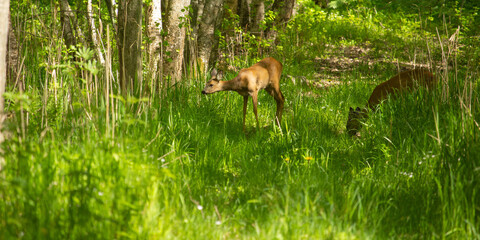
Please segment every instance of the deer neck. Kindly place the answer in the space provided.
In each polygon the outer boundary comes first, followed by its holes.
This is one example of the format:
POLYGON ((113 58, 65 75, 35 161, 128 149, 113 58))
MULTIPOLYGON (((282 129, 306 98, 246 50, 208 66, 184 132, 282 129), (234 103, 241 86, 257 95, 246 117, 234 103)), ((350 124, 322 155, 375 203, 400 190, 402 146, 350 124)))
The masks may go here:
POLYGON ((235 78, 229 81, 220 81, 222 90, 227 91, 237 91, 241 89, 241 87, 237 78, 235 78))

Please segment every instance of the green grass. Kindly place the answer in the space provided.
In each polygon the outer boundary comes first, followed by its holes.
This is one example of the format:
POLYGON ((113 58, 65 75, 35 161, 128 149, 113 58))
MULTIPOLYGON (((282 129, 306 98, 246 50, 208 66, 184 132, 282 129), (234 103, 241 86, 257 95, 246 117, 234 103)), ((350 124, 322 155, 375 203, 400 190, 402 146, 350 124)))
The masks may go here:
MULTIPOLYGON (((84 97, 80 91, 71 94, 65 89, 59 90, 59 101, 50 94, 46 107, 48 126, 42 121, 43 73, 31 74, 26 92, 30 100, 22 102, 28 113, 29 124, 23 130, 20 104, 21 96, 10 96, 8 107, 13 114, 3 126, 9 137, 2 145, 5 162, 0 171, 0 239, 356 239, 480 239, 479 181, 480 177, 480 114, 478 69, 461 67, 449 74, 449 91, 444 91, 440 85, 431 92, 420 90, 385 102, 377 112, 371 114, 361 132, 362 138, 350 138, 345 132, 348 107, 364 106, 374 86, 396 74, 396 61, 379 61, 372 65, 362 64, 349 66, 348 70, 335 75, 342 84, 325 89, 318 89, 299 82, 302 76, 314 81, 319 70, 315 57, 327 58, 344 54, 327 49, 368 45, 374 48, 372 58, 410 58, 400 49, 407 47, 408 53, 424 48, 414 38, 417 28, 403 28, 409 35, 397 30, 385 15, 378 16, 364 9, 361 16, 332 14, 328 17, 318 9, 297 18, 293 30, 287 29, 280 42, 283 49, 276 49, 276 57, 282 60, 284 67, 281 88, 286 100, 281 130, 274 125, 275 100, 262 90, 259 97, 259 114, 261 129, 257 129, 250 99, 247 112, 246 135, 242 130, 242 97, 233 91, 204 96, 200 93, 206 79, 190 79, 167 91, 165 96, 146 102, 119 104, 115 135, 107 128, 105 103, 100 99, 98 108, 85 106, 84 97), (380 18, 391 31, 374 28, 374 23, 380 18), (304 25, 309 15, 318 15, 311 25, 304 25), (298 38, 302 44, 284 45, 298 38), (295 85, 287 75, 297 77, 295 85), (441 96, 446 92, 450 93, 448 99, 441 96)), ((228 72, 225 78, 232 78, 235 73, 228 72)), ((66 79, 71 75, 61 72, 66 79)))
POLYGON ((362 83, 338 86, 328 90, 317 90, 283 81, 282 86, 287 101, 282 130, 273 127, 274 99, 265 93, 260 94, 259 114, 262 129, 258 132, 249 103, 246 137, 242 132, 241 109, 243 100, 237 93, 222 93, 206 96, 200 95, 200 80, 195 87, 182 86, 171 92, 161 106, 155 103, 135 121, 119 124, 115 139, 104 137, 101 111, 97 122, 83 121, 82 128, 55 131, 35 132, 33 128, 21 144, 16 138, 6 142, 6 164, 2 171, 1 235, 5 238, 25 237, 30 238, 167 238, 201 239, 222 238, 359 238, 478 238, 478 190, 479 133, 471 118, 460 114, 453 101, 438 103, 435 96, 418 92, 388 103, 368 120, 361 139, 351 139, 343 133, 348 106, 362 102, 366 97, 355 89, 362 89, 362 83), (442 126, 437 134, 435 125, 436 121, 442 126), (361 97, 351 98, 349 92, 361 97))

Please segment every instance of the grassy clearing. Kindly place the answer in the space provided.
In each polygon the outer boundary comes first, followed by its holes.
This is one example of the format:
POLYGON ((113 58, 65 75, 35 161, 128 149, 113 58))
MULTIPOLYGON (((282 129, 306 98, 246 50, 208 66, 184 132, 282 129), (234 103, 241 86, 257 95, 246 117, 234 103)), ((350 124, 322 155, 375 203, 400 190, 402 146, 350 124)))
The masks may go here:
MULTIPOLYGON (((378 40, 389 35, 363 30, 361 37, 354 37, 359 25, 368 26, 375 21, 376 15, 352 26, 351 23, 365 18, 354 17, 353 12, 349 15, 356 21, 321 18, 333 26, 318 34, 317 23, 300 30, 285 39, 302 39, 301 48, 277 50, 278 58, 283 58, 285 68, 281 86, 286 102, 282 129, 274 128, 275 101, 263 91, 259 98, 259 116, 262 130, 256 129, 251 103, 248 107, 246 136, 242 131, 242 98, 236 93, 222 93, 206 96, 199 94, 206 79, 197 79, 179 85, 164 96, 148 102, 119 103, 117 111, 118 117, 114 138, 106 125, 106 106, 101 100, 98 108, 88 108, 80 100, 67 111, 50 94, 48 112, 49 125, 42 124, 41 103, 42 91, 32 88, 25 93, 31 97, 29 123, 23 130, 19 103, 10 105, 14 113, 4 128, 12 134, 3 145, 5 162, 0 173, 0 238, 86 239, 138 238, 145 239, 276 239, 347 239, 424 238, 479 239, 480 235, 478 182, 480 178, 479 80, 478 75, 457 71, 449 72, 448 92, 442 85, 429 94, 421 90, 387 102, 367 120, 360 139, 352 139, 344 133, 349 106, 363 106, 375 85, 396 74, 395 61, 379 61, 371 67, 368 62, 347 66, 349 70, 329 75, 344 84, 325 89, 318 89, 298 81, 294 84, 286 75, 315 80, 320 65, 329 63, 313 60, 323 54, 342 55, 326 51, 327 43, 337 50, 349 44, 357 46, 369 42, 373 49, 389 49, 368 38, 371 33, 378 40), (342 41, 335 41, 343 32, 351 33, 342 41), (320 40, 302 34, 315 33, 320 40)), ((408 47, 408 38, 397 38, 402 42, 408 47)), ((374 50, 373 58, 383 52, 374 50)))
POLYGON ((200 96, 198 88, 181 87, 168 99, 175 99, 144 112, 138 120, 119 125, 116 139, 104 138, 101 124, 88 123, 80 128, 57 132, 29 133, 24 143, 14 139, 8 142, 7 164, 3 170, 2 192, 3 236, 9 238, 14 236, 56 238, 108 238, 112 237, 171 238, 269 238, 282 236, 289 238, 361 238, 449 236, 453 238, 476 238, 478 224, 476 183, 478 176, 477 164, 479 153, 478 131, 470 120, 449 104, 438 104, 433 97, 418 93, 384 105, 381 113, 374 114, 367 122, 362 139, 351 139, 343 134, 347 108, 354 100, 347 97, 361 84, 344 85, 327 90, 314 90, 284 82, 283 87, 287 100, 283 130, 273 128, 274 102, 265 92, 260 99, 260 123, 266 127, 260 131, 255 130, 254 114, 248 114, 247 137, 241 131, 241 97, 233 93, 222 93, 206 97, 200 96), (462 117, 473 126, 463 128, 459 122, 462 117), (436 122, 441 126, 436 133, 436 122))

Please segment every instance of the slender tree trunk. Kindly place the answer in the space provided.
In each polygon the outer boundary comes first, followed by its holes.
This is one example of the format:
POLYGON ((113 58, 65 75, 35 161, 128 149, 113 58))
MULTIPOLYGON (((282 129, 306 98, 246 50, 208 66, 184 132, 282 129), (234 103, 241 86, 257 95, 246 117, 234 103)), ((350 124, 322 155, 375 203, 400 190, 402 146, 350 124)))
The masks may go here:
POLYGON ((198 61, 203 72, 206 72, 209 67, 211 67, 216 59, 217 55, 216 53, 218 48, 218 39, 215 35, 215 29, 219 27, 220 22, 223 17, 223 10, 224 0, 206 0, 203 12, 204 13, 200 19, 198 31, 198 61))
POLYGON ((147 45, 148 59, 148 71, 151 75, 151 86, 155 92, 158 84, 157 78, 162 75, 161 69, 162 47, 161 49, 162 38, 161 34, 162 30, 162 21, 161 0, 153 0, 150 7, 147 11, 147 17, 146 15, 147 23, 147 34, 151 42, 147 45))
POLYGON ((15 83, 15 81, 17 77, 17 68, 19 52, 17 40, 13 29, 10 15, 10 13, 8 18, 9 18, 8 42, 7 53, 8 51, 7 62, 7 81, 6 85, 8 86, 15 83))
POLYGON ((75 4, 77 5, 73 5, 77 8, 73 10, 70 9, 71 16, 70 18, 72 26, 73 31, 74 31, 77 42, 78 43, 79 42, 84 46, 88 46, 88 36, 85 35, 82 30, 81 24, 85 18, 86 7, 82 4, 75 4), (79 18, 80 20, 80 25, 79 22, 79 18))
MULTIPOLYGON (((72 24, 74 16, 69 5, 68 0, 60 0, 61 16, 62 27, 63 37, 64 38, 67 49, 72 49, 70 48, 76 46, 76 39, 73 31, 72 24)), ((72 59, 75 59, 75 54, 74 52, 70 52, 72 59)))
POLYGON ((7 52, 8 30, 8 26, 9 20, 8 22, 9 10, 9 0, 0 0, 0 121, 3 121, 4 103, 4 99, 3 95, 5 91, 6 80, 7 76, 6 60, 7 52))
POLYGON ((225 0, 218 0, 218 7, 217 9, 218 11, 215 23, 215 27, 213 37, 213 43, 210 56, 209 59, 208 67, 211 68, 215 65, 218 60, 219 56, 219 49, 218 51, 219 43, 219 37, 214 33, 217 31, 221 30, 222 26, 222 22, 224 17, 224 8, 225 0))
POLYGON ((185 37, 185 46, 184 53, 185 63, 190 67, 189 70, 190 70, 188 78, 191 79, 195 79, 199 78, 199 74, 203 71, 200 71, 197 63, 198 51, 197 41, 198 37, 198 32, 200 17, 203 13, 203 9, 205 0, 191 0, 189 16, 190 24, 189 34, 185 37))
POLYGON ((106 3, 110 18, 112 26, 113 26, 115 34, 117 31, 117 27, 114 21, 114 18, 115 20, 117 16, 116 16, 114 11, 113 8, 112 1, 110 0, 105 0, 105 4, 106 3))
POLYGON ((120 84, 123 96, 126 96, 134 91, 134 86, 142 86, 142 60, 141 56, 142 32, 142 1, 134 0, 119 0, 118 19, 118 39, 117 44, 119 53, 120 79, 120 84))
POLYGON ((185 34, 185 27, 179 28, 182 22, 188 11, 184 9, 190 4, 190 0, 166 0, 163 5, 166 16, 163 29, 167 32, 165 39, 168 43, 166 47, 163 59, 163 75, 168 77, 164 79, 164 84, 170 85, 174 84, 181 79, 182 73, 182 65, 184 56, 185 34), (172 81, 165 82, 170 77, 172 81))
POLYGON ((105 62, 105 59, 101 50, 101 40, 94 21, 93 14, 92 0, 88 0, 87 3, 87 20, 89 28, 89 37, 91 41, 91 45, 95 50, 97 57, 102 66, 105 62))
POLYGON ((0 173, 1 173, 5 164, 5 159, 1 156, 4 152, 3 148, 1 147, 4 140, 3 129, 3 122, 5 118, 4 111, 4 99, 3 95, 5 91, 6 80, 7 76, 7 65, 6 61, 7 53, 7 47, 9 23, 9 0, 0 0, 0 153, 2 153, 0 156, 0 173))

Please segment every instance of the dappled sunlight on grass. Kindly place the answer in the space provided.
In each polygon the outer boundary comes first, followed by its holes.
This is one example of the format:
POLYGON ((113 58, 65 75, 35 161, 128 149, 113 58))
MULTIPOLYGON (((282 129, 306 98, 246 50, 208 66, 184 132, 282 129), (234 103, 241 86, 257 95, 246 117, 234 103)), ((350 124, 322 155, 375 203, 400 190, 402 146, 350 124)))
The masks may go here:
MULTIPOLYGON (((27 89, 25 95, 10 97, 12 115, 3 126, 9 137, 2 145, 5 162, 0 171, 0 239, 235 239, 408 239, 429 238, 480 239, 479 201, 480 157, 479 99, 480 89, 477 67, 468 71, 439 71, 435 75, 446 81, 430 91, 418 90, 386 101, 364 121, 360 137, 350 138, 345 129, 349 107, 364 107, 374 87, 397 73, 398 69, 428 64, 424 42, 417 34, 425 33, 418 20, 408 18, 399 26, 400 15, 389 17, 380 11, 367 9, 327 10, 311 6, 302 10, 280 35, 279 46, 275 53, 285 66, 281 81, 281 89, 286 99, 281 128, 274 123, 276 101, 264 91, 259 92, 258 114, 260 125, 258 129, 249 99, 246 118, 246 132, 242 131, 243 98, 234 92, 223 92, 212 95, 200 95, 205 79, 188 79, 149 101, 138 99, 117 102, 114 132, 105 124, 108 113, 104 105, 90 110, 78 101, 63 116, 51 99, 44 100, 36 89, 27 89), (42 105, 45 100, 50 121, 43 129, 42 105), (30 123, 22 130, 23 113, 28 113, 30 123), (94 113, 86 118, 85 112, 94 113)), ((437 44, 431 46, 433 52, 439 52, 437 44)), ((246 65, 248 58, 233 68, 246 65)))

